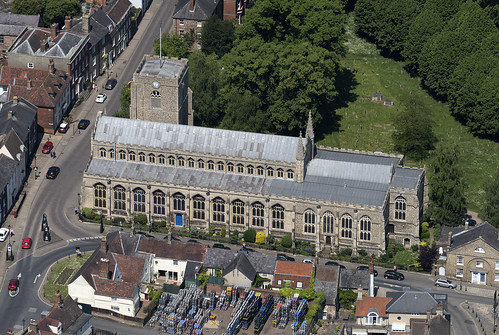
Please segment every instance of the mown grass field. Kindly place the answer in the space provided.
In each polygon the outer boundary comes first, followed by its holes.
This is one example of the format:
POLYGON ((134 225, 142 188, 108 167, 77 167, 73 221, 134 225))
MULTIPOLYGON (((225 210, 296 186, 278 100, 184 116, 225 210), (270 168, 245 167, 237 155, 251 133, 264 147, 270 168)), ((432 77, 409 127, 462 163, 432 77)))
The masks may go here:
MULTIPOLYGON (((465 194, 469 209, 480 213, 485 196, 483 186, 486 181, 492 178, 499 163, 499 144, 490 141, 477 138, 470 134, 467 128, 463 126, 451 116, 448 106, 435 100, 422 89, 418 78, 413 78, 403 69, 404 63, 381 57, 375 46, 355 36, 350 22, 347 32, 348 40, 347 44, 348 52, 342 62, 343 68, 349 68, 353 76, 353 81, 351 93, 353 97, 346 107, 342 107, 336 111, 340 118, 340 124, 339 131, 328 134, 317 144, 321 145, 368 151, 382 151, 388 153, 395 153, 391 133, 395 130, 392 123, 393 117, 397 112, 405 109, 411 95, 421 101, 431 116, 434 123, 434 130, 440 142, 456 143, 459 147, 461 154, 459 162, 464 174, 464 181, 467 186, 465 194), (371 97, 372 93, 378 91, 382 92, 384 99, 391 99, 395 102, 393 107, 386 107, 381 103, 361 99, 362 96, 371 97)), ((428 159, 424 161, 406 161, 406 165, 419 167, 428 166, 428 159)), ((427 168, 427 174, 431 174, 431 170, 427 168)))
POLYGON ((66 258, 58 262, 51 271, 44 289, 44 297, 51 302, 54 302, 54 299, 56 291, 59 290, 62 297, 66 297, 68 293, 67 285, 74 275, 91 255, 91 253, 82 255, 82 257, 78 257, 74 255, 69 258, 66 258))

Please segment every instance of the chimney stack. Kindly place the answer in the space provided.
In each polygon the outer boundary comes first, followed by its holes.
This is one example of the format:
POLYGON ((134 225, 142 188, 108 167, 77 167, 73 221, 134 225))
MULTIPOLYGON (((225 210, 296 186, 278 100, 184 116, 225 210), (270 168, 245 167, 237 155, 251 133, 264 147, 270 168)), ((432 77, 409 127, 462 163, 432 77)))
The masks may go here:
POLYGON ((57 290, 55 294, 54 301, 54 307, 56 307, 60 306, 61 302, 61 295, 59 290, 57 290))
POLYGON ((13 99, 13 105, 17 105, 18 103, 18 96, 14 96, 13 99))
POLYGON ((52 40, 56 40, 55 39, 57 36, 57 31, 58 25, 57 23, 53 23, 51 26, 51 36, 52 40))
POLYGON ((35 333, 37 333, 37 325, 35 320, 34 319, 30 319, 29 328, 30 333, 31 331, 35 333))
POLYGON ((359 286, 357 290, 357 300, 362 300, 363 297, 362 286, 359 286))
POLYGON ((71 17, 69 16, 65 16, 65 30, 67 30, 71 29, 72 24, 71 19, 71 17))
POLYGON ((374 297, 374 268, 373 259, 371 258, 369 265, 369 285, 370 283, 369 290, 369 297, 374 297))
POLYGON ((171 236, 172 238, 171 228, 168 233, 168 244, 171 244, 171 236))
POLYGON ((8 112, 8 118, 9 120, 13 118, 13 112, 14 111, 10 110, 8 112))
POLYGON ((13 335, 14 333, 12 328, 8 328, 7 335, 13 335))
POLYGON ((108 249, 107 248, 107 240, 105 235, 103 235, 102 238, 100 245, 100 248, 103 253, 107 253, 108 249))
POLYGON ((191 12, 194 11, 195 4, 195 0, 190 0, 190 5, 189 9, 191 12))
POLYGON ((448 245, 449 249, 451 247, 452 239, 452 232, 449 232, 448 237, 448 245))
POLYGON ((109 259, 105 258, 101 258, 100 260, 99 275, 100 277, 108 279, 109 269, 109 259))
POLYGON ((48 65, 49 72, 50 74, 54 74, 55 72, 54 59, 49 59, 49 67, 48 65))
POLYGON ((89 31, 89 16, 86 14, 82 16, 82 29, 84 33, 88 33, 89 31))
POLYGON ((436 308, 436 313, 437 317, 438 315, 443 316, 443 303, 440 301, 439 301, 436 308))
POLYGON ((48 44, 46 40, 41 40, 40 48, 40 52, 42 52, 42 53, 46 51, 47 49, 47 44, 48 44))
POLYGON ((28 78, 27 81, 27 88, 32 88, 32 83, 31 79, 28 78))

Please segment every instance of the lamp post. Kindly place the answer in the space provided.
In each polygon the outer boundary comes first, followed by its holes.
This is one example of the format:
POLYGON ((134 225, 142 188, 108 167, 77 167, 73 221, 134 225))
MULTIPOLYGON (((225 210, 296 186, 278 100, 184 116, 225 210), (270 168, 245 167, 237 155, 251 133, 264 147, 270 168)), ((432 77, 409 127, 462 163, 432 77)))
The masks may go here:
POLYGON ((77 193, 78 199, 78 213, 81 213, 81 194, 79 193, 77 193))

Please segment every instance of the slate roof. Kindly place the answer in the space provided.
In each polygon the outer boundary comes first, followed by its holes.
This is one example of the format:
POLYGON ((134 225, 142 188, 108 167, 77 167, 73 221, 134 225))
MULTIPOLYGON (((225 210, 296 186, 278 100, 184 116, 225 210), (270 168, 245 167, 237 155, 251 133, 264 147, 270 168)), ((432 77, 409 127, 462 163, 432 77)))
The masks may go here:
POLYGON ((208 248, 206 251, 204 260, 203 265, 204 267, 213 269, 214 268, 224 268, 233 261, 237 257, 237 253, 229 250, 214 248, 208 248))
POLYGON ((202 266, 202 263, 200 262, 196 262, 188 261, 186 265, 186 267, 184 271, 184 279, 194 279, 196 278, 196 274, 198 273, 202 266))
POLYGON ((190 0, 179 0, 176 4, 173 16, 171 17, 174 19, 181 19, 201 21, 205 21, 210 17, 215 14, 215 10, 220 0, 195 0, 194 10, 190 12, 190 0))
POLYGON ((40 48, 42 40, 48 40, 51 35, 51 30, 45 28, 29 27, 23 34, 18 37, 14 43, 9 49, 9 54, 21 54, 38 56, 42 56, 50 58, 61 58, 70 59, 74 55, 81 45, 87 41, 87 36, 84 34, 80 34, 69 31, 60 31, 54 40, 50 39, 49 48, 43 52, 42 52, 40 48))
POLYGON ((325 294, 326 300, 326 305, 333 306, 337 305, 336 304, 337 296, 338 292, 337 287, 338 289, 337 283, 334 283, 326 281, 322 281, 316 280, 314 283, 314 287, 316 292, 321 292, 325 294))
POLYGON ((357 289, 360 285, 364 289, 369 289, 369 281, 370 279, 369 270, 365 269, 366 270, 348 269, 342 269, 339 276, 340 278, 339 287, 347 289, 357 289))
POLYGON ((17 36, 23 31, 26 26, 31 26, 35 27, 40 25, 40 15, 28 15, 14 14, 9 12, 7 13, 0 13, 0 35, 17 36))
POLYGON ((235 259, 224 268, 223 272, 223 276, 225 276, 236 269, 246 277, 252 281, 254 280, 257 272, 253 266, 244 253, 238 253, 235 259))
POLYGON ((14 171, 18 163, 10 158, 3 154, 0 154, 0 190, 4 190, 6 186, 9 182, 14 171))
POLYGON ((315 281, 314 286, 316 291, 324 293, 326 297, 326 304, 332 306, 336 305, 337 292, 339 279, 339 274, 340 270, 338 266, 316 265, 315 281))
POLYGON ((279 260, 276 262, 275 275, 281 274, 279 275, 289 275, 296 276, 311 277, 313 268, 313 264, 307 263, 296 262, 286 261, 281 261, 279 260))
POLYGON ((257 273, 270 274, 274 274, 275 266, 278 257, 274 254, 270 254, 255 252, 249 252, 245 254, 249 260, 257 273))
POLYGON ((20 96, 17 103, 11 101, 4 103, 0 111, 0 135, 8 133, 12 129, 15 131, 23 143, 26 143, 28 136, 30 127, 37 116, 37 107, 20 96), (12 119, 8 117, 8 111, 13 111, 12 119))
POLYGON ((439 243, 437 244, 443 244, 447 245, 448 241, 449 234, 451 231, 453 235, 461 232, 465 230, 465 227, 463 226, 452 227, 444 225, 441 228, 440 235, 438 241, 439 243))
MULTIPOLYGON (((114 23, 111 19, 105 12, 102 8, 98 8, 93 12, 89 18, 89 30, 88 34, 89 38, 89 43, 93 46, 97 45, 106 35, 110 33, 108 27, 110 25, 114 27, 114 23)), ((72 21, 72 26, 70 30, 72 32, 84 34, 88 33, 82 29, 82 19, 72 21)))
POLYGON ((362 300, 356 300, 356 306, 355 317, 363 317, 368 315, 371 311, 375 311, 381 317, 387 317, 386 308, 387 303, 393 298, 387 297, 362 297, 362 300))
POLYGON ((10 158, 18 163, 20 161, 24 149, 23 148, 24 146, 22 142, 15 132, 12 128, 5 136, 0 137, 0 148, 6 151, 11 156, 10 158))
MULTIPOLYGON (((387 297, 393 298, 387 305, 386 309, 387 313, 408 314, 415 313, 422 314, 426 314, 429 309, 434 313, 439 302, 430 293, 426 292, 404 291, 406 292, 387 292, 387 297)), ((438 294, 441 296, 446 298, 446 294, 438 294)))
POLYGON ((138 251, 156 255, 156 257, 166 258, 170 259, 203 262, 207 246, 201 244, 180 242, 178 241, 171 241, 170 245, 167 240, 163 240, 152 238, 143 237, 140 240, 138 251))
POLYGON ((453 235, 450 250, 456 249, 480 238, 484 240, 487 244, 494 248, 494 249, 499 250, 498 230, 491 225, 487 223, 483 223, 467 230, 462 231, 453 235))
POLYGON ((82 312, 75 301, 68 295, 64 298, 62 307, 53 307, 47 316, 37 322, 40 331, 46 331, 52 333, 48 325, 51 325, 57 327, 60 321, 62 325, 62 334, 78 334, 78 331, 93 317, 90 315, 82 312))
POLYGON ((315 280, 317 281, 321 281, 333 283, 338 283, 339 268, 338 266, 318 265, 316 265, 316 269, 315 280))
POLYGON ((429 328, 429 332, 425 332, 425 325, 427 321, 426 319, 411 319, 411 335, 450 335, 450 322, 445 317, 441 315, 437 315, 430 318, 428 324, 429 328))

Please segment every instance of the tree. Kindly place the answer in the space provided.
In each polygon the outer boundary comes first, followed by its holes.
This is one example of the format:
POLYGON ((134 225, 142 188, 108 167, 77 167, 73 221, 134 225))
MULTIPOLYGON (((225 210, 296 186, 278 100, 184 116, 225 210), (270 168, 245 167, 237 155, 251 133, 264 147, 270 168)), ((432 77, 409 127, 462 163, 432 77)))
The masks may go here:
POLYGON ((60 26, 64 26, 65 16, 73 17, 78 15, 81 11, 81 3, 77 0, 45 0, 45 6, 42 19, 47 26, 53 23, 56 23, 60 26))
POLYGON ((284 235, 281 239, 281 245, 286 248, 291 248, 292 246, 292 239, 290 235, 284 235))
POLYGON ((409 158, 417 160, 422 160, 428 156, 428 151, 434 149, 434 144, 437 140, 433 130, 432 121, 430 117, 430 110, 423 105, 422 101, 411 95, 404 104, 407 108, 395 115, 394 124, 396 131, 392 134, 395 150, 404 154, 409 158))
POLYGON ((493 225, 497 227, 499 226, 499 167, 494 176, 484 184, 485 195, 484 218, 493 225))
MULTIPOLYGON (((164 56, 178 58, 186 58, 189 53, 189 49, 192 44, 192 40, 187 37, 185 37, 173 34, 163 34, 161 40, 161 55, 164 56)), ((156 39, 153 44, 155 55, 160 55, 160 39, 156 39)))
POLYGON ((223 237, 227 236, 226 235, 226 227, 222 227, 220 232, 220 236, 223 237))
POLYGON ((437 249, 434 247, 426 246, 422 246, 420 249, 419 261, 423 270, 427 272, 431 272, 433 264, 437 255, 437 249))
POLYGON ((43 17, 43 14, 45 6, 45 0, 14 0, 12 4, 12 9, 13 13, 17 14, 30 15, 40 15, 40 17, 43 17))
POLYGON ((123 85, 123 86, 120 92, 120 110, 113 114, 114 118, 115 117, 129 118, 130 116, 131 93, 131 90, 130 85, 123 85))
POLYGON ((352 290, 348 289, 342 289, 340 288, 338 293, 339 301, 340 305, 347 309, 351 309, 351 306, 355 304, 357 298, 357 294, 352 290))
POLYGON ((265 242, 265 233, 263 231, 259 231, 256 233, 256 237, 255 242, 258 244, 264 244, 265 242))
POLYGON ((458 226, 461 222, 462 212, 465 207, 464 188, 461 170, 457 164, 458 160, 458 151, 456 146, 440 145, 437 149, 430 164, 429 171, 429 193, 430 205, 427 213, 433 218, 436 223, 454 226, 458 226))
POLYGON ((245 231, 243 237, 245 242, 247 242, 254 243, 256 238, 256 230, 251 228, 245 231))
POLYGON ((201 48, 202 52, 208 55, 211 54, 215 54, 220 58, 231 50, 235 37, 235 25, 230 21, 220 20, 215 14, 207 20, 202 29, 202 39, 201 48))
POLYGON ((266 241, 270 244, 274 244, 275 240, 275 236, 273 234, 269 234, 266 238, 266 241))

